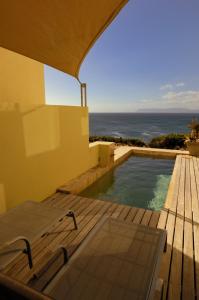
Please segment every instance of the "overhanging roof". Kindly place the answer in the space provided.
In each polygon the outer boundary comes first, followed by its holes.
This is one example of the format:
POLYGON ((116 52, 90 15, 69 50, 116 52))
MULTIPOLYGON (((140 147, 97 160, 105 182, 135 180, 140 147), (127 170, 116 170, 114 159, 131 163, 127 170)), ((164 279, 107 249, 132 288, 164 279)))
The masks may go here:
POLYGON ((60 70, 78 78, 79 70, 82 62, 89 50, 98 38, 127 2, 129 0, 0 0, 0 46, 31 58, 60 70))

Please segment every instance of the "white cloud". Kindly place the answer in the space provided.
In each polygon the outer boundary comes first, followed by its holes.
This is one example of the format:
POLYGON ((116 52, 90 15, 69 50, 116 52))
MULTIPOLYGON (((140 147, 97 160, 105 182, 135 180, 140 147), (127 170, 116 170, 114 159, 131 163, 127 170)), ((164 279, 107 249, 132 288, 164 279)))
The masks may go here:
POLYGON ((190 109, 199 108, 199 91, 195 91, 189 90, 188 91, 178 92, 169 92, 161 97, 166 100, 167 104, 175 104, 180 106, 180 105, 190 109))
POLYGON ((178 82, 177 84, 176 82, 176 87, 183 87, 185 85, 184 82, 178 82))
POLYGON ((145 98, 141 100, 132 99, 127 102, 120 101, 114 103, 114 109, 112 103, 107 104, 107 99, 98 100, 97 104, 91 103, 89 107, 90 111, 97 112, 131 112, 136 111, 140 109, 148 109, 152 111, 160 109, 161 110, 165 110, 169 109, 169 111, 173 109, 174 112, 184 110, 182 109, 188 110, 195 111, 193 110, 199 111, 199 90, 188 90, 184 91, 180 91, 176 92, 172 91, 166 91, 160 98, 150 99, 145 98))
POLYGON ((161 86, 160 89, 161 90, 171 90, 175 87, 179 87, 177 88, 182 87, 186 84, 183 82, 178 82, 175 84, 171 84, 169 83, 161 86))
POLYGON ((193 91, 189 90, 191 91, 175 92, 169 92, 166 94, 162 96, 162 98, 167 100, 170 103, 174 103, 183 104, 181 103, 188 104, 193 104, 199 106, 199 91, 193 91))
POLYGON ((174 108, 175 109, 179 108, 180 109, 199 110, 199 90, 188 90, 186 91, 176 92, 170 91, 163 95, 161 98, 157 99, 144 99, 140 101, 137 103, 139 108, 150 109, 159 109, 157 108, 164 109, 170 109, 174 108))
POLYGON ((164 84, 166 85, 162 85, 160 88, 160 90, 172 89, 173 87, 173 85, 171 84, 164 84))

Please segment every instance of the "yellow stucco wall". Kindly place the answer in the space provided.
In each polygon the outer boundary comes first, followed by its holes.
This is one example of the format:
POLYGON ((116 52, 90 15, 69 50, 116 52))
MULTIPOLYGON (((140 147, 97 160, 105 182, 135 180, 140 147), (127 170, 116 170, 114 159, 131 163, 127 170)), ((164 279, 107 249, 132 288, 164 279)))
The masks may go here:
POLYGON ((0 111, 0 140, 2 145, 0 149, 0 184, 2 192, 0 197, 4 198, 1 202, 6 202, 6 207, 10 208, 28 199, 41 200, 54 192, 61 185, 84 172, 89 168, 88 130, 88 113, 87 108, 75 107, 44 106, 28 113, 23 113, 18 110, 8 111, 0 111))
POLYGON ((88 109, 84 107, 77 107, 51 106, 45 105, 44 90, 43 65, 11 52, 0 48, 0 74, 1 78, 0 83, 0 213, 26 200, 31 199, 40 201, 54 192, 60 186, 84 172, 90 167, 89 152, 88 129, 88 109))
POLYGON ((44 65, 35 61, 13 52, 0 47, 0 107, 6 109, 18 103, 21 109, 29 110, 32 107, 38 106, 45 103, 44 76, 44 65))

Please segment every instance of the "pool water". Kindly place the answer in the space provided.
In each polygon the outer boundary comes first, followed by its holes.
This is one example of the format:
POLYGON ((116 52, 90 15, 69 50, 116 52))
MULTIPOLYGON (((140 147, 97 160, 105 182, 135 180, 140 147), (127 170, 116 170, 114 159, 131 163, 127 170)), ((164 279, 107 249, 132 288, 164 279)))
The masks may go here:
POLYGON ((167 193, 168 187, 173 169, 174 164, 174 160, 168 159, 163 159, 139 156, 132 156, 123 163, 106 174, 82 192, 80 195, 84 197, 95 198, 103 200, 107 200, 121 204, 127 204, 127 205, 155 210, 159 210, 163 207, 167 193))

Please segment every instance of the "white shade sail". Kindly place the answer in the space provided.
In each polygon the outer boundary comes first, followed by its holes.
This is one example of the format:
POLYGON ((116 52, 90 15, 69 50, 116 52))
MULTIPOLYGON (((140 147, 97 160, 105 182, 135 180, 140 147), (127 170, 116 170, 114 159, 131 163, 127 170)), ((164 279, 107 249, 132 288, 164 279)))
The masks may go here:
POLYGON ((0 0, 0 46, 8 49, 53 67, 78 78, 79 70, 82 62, 89 50, 98 38, 127 2, 127 0, 0 0))

